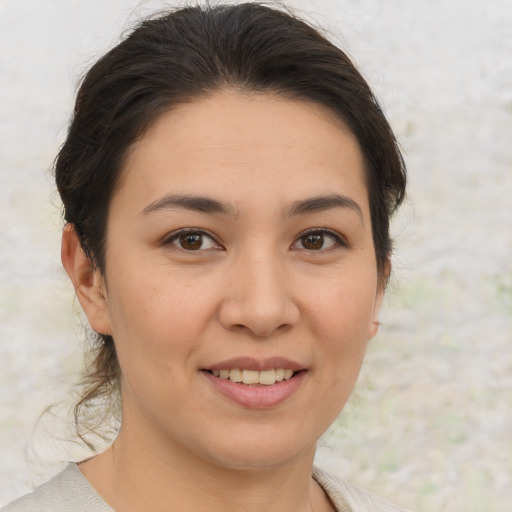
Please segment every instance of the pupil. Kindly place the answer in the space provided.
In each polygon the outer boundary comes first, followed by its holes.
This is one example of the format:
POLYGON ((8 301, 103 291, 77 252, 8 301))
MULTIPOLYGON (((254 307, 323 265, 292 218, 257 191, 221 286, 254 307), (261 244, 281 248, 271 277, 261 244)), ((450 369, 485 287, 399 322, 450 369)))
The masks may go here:
POLYGON ((304 247, 307 249, 317 250, 322 248, 324 243, 323 236, 322 234, 309 234, 305 236, 304 235, 302 242, 304 247))
POLYGON ((199 234, 185 234, 180 236, 180 242, 183 248, 190 250, 197 250, 201 248, 202 242, 202 236, 199 234))

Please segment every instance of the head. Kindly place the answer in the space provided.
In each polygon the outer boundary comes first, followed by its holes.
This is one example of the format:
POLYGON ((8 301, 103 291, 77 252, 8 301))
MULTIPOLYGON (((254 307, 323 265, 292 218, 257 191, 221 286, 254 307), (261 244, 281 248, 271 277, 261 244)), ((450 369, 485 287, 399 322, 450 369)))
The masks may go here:
MULTIPOLYGON (((234 97, 252 98, 251 105, 263 98, 283 104, 313 106, 355 142, 360 154, 367 199, 372 247, 379 286, 383 289, 389 276, 392 245, 389 232, 390 217, 403 200, 405 189, 405 167, 393 133, 368 85, 346 55, 309 25, 287 13, 261 5, 251 3, 233 6, 189 7, 141 23, 126 39, 100 59, 86 75, 79 90, 73 117, 67 138, 56 160, 55 171, 57 186, 63 202, 65 221, 73 231, 90 265, 89 269, 100 281, 107 295, 109 285, 107 265, 110 239, 109 226, 114 198, 123 185, 126 171, 137 159, 139 143, 149 134, 162 131, 162 122, 175 112, 179 119, 187 105, 192 107, 211 100, 225 101, 227 92, 234 97)), ((122 376, 112 334, 99 331, 96 356, 81 405, 118 388, 122 376)), ((270 118, 273 109, 262 109, 270 118)), ((276 112, 285 113, 278 105, 276 112)))

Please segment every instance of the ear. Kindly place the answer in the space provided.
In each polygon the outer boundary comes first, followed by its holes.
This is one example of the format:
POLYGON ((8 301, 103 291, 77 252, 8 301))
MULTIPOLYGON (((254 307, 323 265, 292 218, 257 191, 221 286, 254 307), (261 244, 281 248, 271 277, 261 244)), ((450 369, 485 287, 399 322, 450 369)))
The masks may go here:
POLYGON ((391 263, 389 259, 387 259, 384 267, 382 275, 378 275, 378 280, 377 289, 374 308, 373 313, 373 317, 370 323, 369 327, 368 336, 368 341, 375 337, 378 332, 380 326, 379 315, 380 310, 384 296, 386 285, 388 281, 391 271, 391 263))
POLYGON ((106 290, 103 278, 99 270, 92 263, 84 251, 81 245, 73 225, 68 223, 63 229, 61 251, 61 261, 69 277, 72 282, 79 301, 87 317, 92 328, 97 332, 101 334, 111 334, 111 325, 108 304, 106 298, 106 290))

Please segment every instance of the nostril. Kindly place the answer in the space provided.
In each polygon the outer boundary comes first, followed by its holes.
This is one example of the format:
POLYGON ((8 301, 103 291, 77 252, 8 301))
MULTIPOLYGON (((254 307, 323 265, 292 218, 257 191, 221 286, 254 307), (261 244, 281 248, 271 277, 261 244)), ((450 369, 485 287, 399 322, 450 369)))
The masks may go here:
MULTIPOLYGON (((219 308, 219 320, 225 329, 240 333, 248 333, 260 338, 265 338, 273 334, 282 333, 293 327, 300 317, 299 309, 287 294, 282 293, 279 297, 268 297, 254 291, 241 296, 231 296, 224 299, 219 308)), ((263 287, 260 282, 259 287, 263 287)))

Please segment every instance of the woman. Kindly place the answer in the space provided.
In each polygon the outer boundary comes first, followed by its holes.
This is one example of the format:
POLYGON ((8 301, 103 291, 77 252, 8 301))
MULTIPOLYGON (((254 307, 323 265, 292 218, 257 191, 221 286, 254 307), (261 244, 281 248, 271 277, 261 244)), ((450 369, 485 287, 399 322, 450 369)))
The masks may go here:
POLYGON ((92 67, 80 87, 68 136, 56 160, 55 173, 66 221, 62 241, 62 261, 91 326, 98 334, 98 353, 77 413, 104 397, 121 398, 122 421, 117 438, 109 449, 79 464, 70 464, 59 476, 7 507, 5 511, 249 510, 254 511, 390 511, 399 509, 312 466, 316 441, 341 411, 356 381, 368 340, 377 333, 379 308, 390 269, 389 219, 405 194, 405 167, 392 132, 366 83, 344 53, 303 22, 286 13, 256 4, 229 6, 184 8, 145 22, 92 67))

